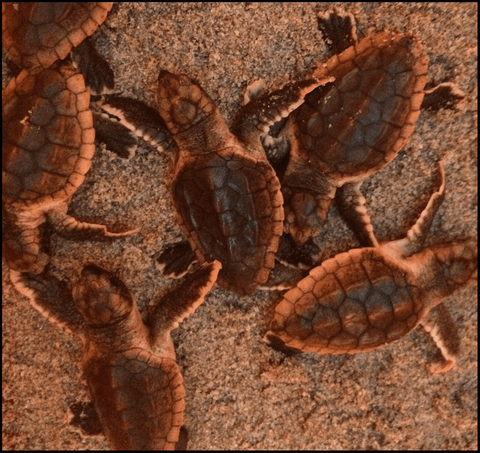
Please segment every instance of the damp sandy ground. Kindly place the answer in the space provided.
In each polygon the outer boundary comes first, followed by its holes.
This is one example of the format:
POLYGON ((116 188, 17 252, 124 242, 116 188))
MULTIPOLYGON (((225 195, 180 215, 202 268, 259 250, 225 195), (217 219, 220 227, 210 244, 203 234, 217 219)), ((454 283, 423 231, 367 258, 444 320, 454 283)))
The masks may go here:
MULTIPOLYGON (((456 369, 442 375, 429 374, 425 364, 435 356, 435 346, 421 329, 384 349, 356 355, 320 356, 310 354, 288 357, 267 347, 261 340, 280 293, 256 292, 253 296, 241 298, 216 286, 199 309, 174 332, 178 361, 183 371, 187 397, 185 419, 192 449, 477 449, 477 287, 465 290, 446 300, 460 332, 462 348, 456 369)), ((123 3, 113 8, 105 24, 94 34, 97 47, 113 66, 118 90, 153 105, 157 76, 161 67, 197 78, 230 122, 248 83, 263 77, 269 87, 279 87, 310 68, 325 55, 325 46, 316 27, 316 12, 327 9, 328 4, 316 3, 169 4, 123 3)), ((477 7, 475 3, 358 3, 346 6, 356 16, 363 34, 384 30, 413 31, 423 38, 430 60, 429 76, 436 82, 453 81, 468 95, 462 112, 423 113, 408 144, 390 165, 366 181, 362 188, 380 241, 402 237, 423 209, 437 182, 436 162, 441 159, 446 169, 447 195, 433 225, 428 244, 477 235, 477 117, 477 7)), ((83 265, 89 261, 119 272, 142 309, 172 284, 155 269, 154 258, 167 244, 180 240, 181 234, 174 220, 168 190, 171 156, 161 154, 144 144, 129 162, 98 146, 90 173, 70 204, 70 212, 78 218, 115 227, 141 227, 141 234, 111 243, 71 242, 52 235, 52 260, 60 278, 76 280, 83 265)), ((3 272, 3 449, 107 449, 104 437, 85 434, 99 429, 87 411, 81 415, 83 429, 74 426, 72 410, 91 401, 77 364, 82 350, 79 342, 42 318, 11 286, 5 266, 3 272)), ((324 233, 318 238, 325 258, 357 246, 356 240, 332 208, 324 233)))

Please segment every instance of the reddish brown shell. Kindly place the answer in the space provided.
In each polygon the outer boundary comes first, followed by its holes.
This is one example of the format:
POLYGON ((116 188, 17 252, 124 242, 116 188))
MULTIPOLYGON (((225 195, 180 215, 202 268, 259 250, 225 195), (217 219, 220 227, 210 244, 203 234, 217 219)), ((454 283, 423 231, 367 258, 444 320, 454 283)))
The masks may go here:
POLYGON ((2 6, 2 36, 4 48, 10 57, 23 68, 31 68, 39 66, 46 68, 53 64, 56 60, 63 59, 68 55, 72 48, 80 44, 86 37, 91 35, 105 19, 114 2, 26 2, 22 3, 4 2, 2 6))
POLYGON ((175 360, 156 356, 143 349, 137 348, 125 352, 93 358, 84 365, 84 373, 107 438, 112 448, 120 450, 173 450, 178 439, 183 422, 184 400, 185 395, 182 376, 175 360))
POLYGON ((334 76, 335 82, 318 88, 305 97, 305 103, 290 116, 291 140, 298 149, 294 151, 306 162, 313 162, 323 172, 336 179, 359 176, 363 178, 385 166, 405 144, 414 129, 414 124, 420 113, 420 108, 424 95, 423 90, 427 80, 428 58, 421 43, 411 33, 401 34, 384 32, 368 37, 331 58, 313 74, 317 77, 334 76))
POLYGON ((179 220, 200 262, 210 262, 216 259, 222 262, 223 267, 219 275, 218 283, 223 286, 245 294, 253 292, 258 286, 266 281, 275 261, 275 254, 282 231, 283 209, 279 183, 272 169, 266 162, 233 150, 231 154, 221 154, 211 153, 199 156, 192 165, 186 166, 178 173, 172 184, 172 193, 179 215, 179 220))
POLYGON ((85 87, 83 76, 76 73, 71 64, 64 63, 54 68, 25 70, 6 87, 3 97, 3 157, 2 161, 3 181, 3 201, 18 207, 40 207, 49 203, 68 199, 80 185, 90 167, 95 147, 92 113, 89 107, 90 96, 85 87))
POLYGON ((420 290, 410 283, 408 273, 376 248, 364 248, 351 250, 326 261, 320 266, 316 268, 294 288, 286 293, 284 298, 276 308, 274 317, 269 328, 272 333, 283 341, 287 346, 309 352, 340 354, 372 350, 402 337, 414 328, 425 314, 426 309, 420 296, 420 290))

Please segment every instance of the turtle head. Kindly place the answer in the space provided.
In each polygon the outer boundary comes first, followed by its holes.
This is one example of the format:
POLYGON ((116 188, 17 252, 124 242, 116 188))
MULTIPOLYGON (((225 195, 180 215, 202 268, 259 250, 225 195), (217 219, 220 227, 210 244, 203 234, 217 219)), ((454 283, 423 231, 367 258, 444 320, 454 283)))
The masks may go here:
POLYGON ((433 250, 437 261, 440 265, 442 277, 447 285, 452 291, 469 286, 475 283, 477 278, 477 269, 478 265, 477 258, 477 240, 465 240, 467 241, 458 242, 444 246, 435 247, 433 250))
POLYGON ((87 264, 84 268, 80 279, 73 289, 73 298, 77 309, 91 327, 100 327, 115 324, 126 318, 131 312, 134 305, 130 292, 122 281, 112 273, 108 272, 97 266, 92 264, 87 264))
POLYGON ((187 131, 202 121, 216 111, 216 107, 212 100, 199 85, 183 74, 175 74, 162 70, 159 75, 157 96, 159 113, 174 136, 175 135, 187 131))

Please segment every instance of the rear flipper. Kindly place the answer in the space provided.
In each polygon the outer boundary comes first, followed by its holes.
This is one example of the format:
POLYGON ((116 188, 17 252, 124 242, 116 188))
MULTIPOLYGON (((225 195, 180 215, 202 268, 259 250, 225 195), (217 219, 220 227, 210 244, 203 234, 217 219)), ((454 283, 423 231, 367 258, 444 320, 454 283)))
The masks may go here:
POLYGON ((67 214, 67 205, 64 204, 48 212, 47 215, 49 223, 56 232, 63 237, 70 239, 105 240, 103 239, 120 238, 137 233, 140 229, 134 229, 123 232, 116 233, 109 231, 105 225, 82 222, 67 214))
POLYGON ((466 96, 464 92, 458 88, 456 84, 450 82, 446 82, 429 89, 425 89, 425 95, 420 109, 436 112, 442 109, 457 110, 461 110, 465 104, 464 100, 466 96))
POLYGON ((160 255, 156 260, 157 262, 157 268, 166 276, 172 278, 181 278, 188 272, 197 261, 196 256, 191 247, 188 241, 185 240, 168 246, 160 255))
POLYGON ((286 345, 284 341, 277 337, 273 332, 269 331, 265 335, 263 339, 267 345, 278 351, 283 353, 289 356, 300 354, 305 352, 299 349, 290 347, 286 345))
POLYGON ((291 235, 286 233, 284 233, 280 238, 279 247, 276 256, 277 261, 287 266, 291 266, 302 269, 311 269, 320 261, 321 255, 320 249, 314 242, 312 237, 301 246, 297 247, 291 235))
POLYGON ((349 226, 352 231, 354 231, 362 247, 376 247, 379 245, 373 231, 370 217, 365 206, 365 199, 359 189, 363 181, 358 183, 347 183, 337 189, 335 196, 335 203, 341 216, 349 226))
POLYGON ((430 371, 436 373, 446 372, 454 367, 456 363, 456 359, 460 350, 460 341, 454 321, 450 313, 443 303, 441 303, 431 309, 425 318, 420 322, 425 329, 432 337, 443 356, 441 360, 433 362, 429 366, 430 371))
POLYGON ((348 48, 356 44, 357 42, 356 25, 356 21, 353 15, 339 8, 334 8, 323 12, 319 12, 317 18, 318 30, 322 32, 323 37, 330 55, 334 55, 339 54, 348 48))
POLYGON ((266 283, 260 285, 258 289, 271 291, 280 290, 278 291, 289 289, 293 287, 301 280, 307 276, 309 271, 283 264, 276 259, 275 265, 272 269, 266 283))

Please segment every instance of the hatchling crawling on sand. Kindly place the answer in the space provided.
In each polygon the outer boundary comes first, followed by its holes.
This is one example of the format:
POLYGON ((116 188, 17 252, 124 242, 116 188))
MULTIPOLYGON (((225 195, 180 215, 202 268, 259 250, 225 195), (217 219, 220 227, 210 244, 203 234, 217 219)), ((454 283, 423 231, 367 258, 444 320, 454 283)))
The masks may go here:
POLYGON ((110 233, 105 226, 80 222, 67 214, 68 201, 82 183, 90 167, 95 148, 92 114, 89 106, 90 96, 85 86, 83 78, 67 60, 47 69, 39 68, 25 70, 7 86, 3 94, 2 111, 2 157, 3 191, 2 196, 5 225, 3 241, 3 253, 11 271, 41 273, 49 261, 41 239, 41 227, 46 221, 60 234, 67 236, 81 236, 92 238, 124 237, 134 232, 110 233))
MULTIPOLYGON (((289 116, 285 126, 276 139, 268 135, 263 138, 265 148, 275 168, 289 156, 289 160, 280 177, 285 203, 284 231, 291 235, 297 246, 302 246, 322 229, 327 217, 331 202, 334 198, 338 210, 358 236, 362 246, 378 246, 365 205, 365 200, 360 191, 360 186, 367 177, 386 166, 404 146, 412 133, 424 99, 428 65, 428 58, 419 39, 411 33, 395 33, 387 31, 369 36, 358 42, 356 34, 355 21, 352 15, 340 10, 318 13, 318 24, 332 57, 311 74, 316 78, 334 77, 334 81, 317 88, 307 95, 304 103, 289 116)), ((436 88, 437 104, 450 97, 452 104, 465 96, 452 84, 444 84, 436 88)), ((252 86, 250 97, 254 97, 262 90, 252 86)))
MULTIPOLYGON (((162 71, 159 77, 158 110, 169 131, 159 134, 147 119, 156 116, 151 112, 138 118, 138 102, 120 98, 106 98, 101 107, 120 117, 141 136, 163 148, 164 144, 154 137, 171 134, 176 144, 177 152, 175 168, 171 184, 171 192, 181 228, 200 263, 218 260, 222 263, 218 284, 240 294, 249 294, 266 282, 275 263, 275 256, 283 229, 283 200, 277 176, 268 162, 259 138, 275 122, 286 116, 303 102, 304 95, 329 79, 321 80, 311 79, 291 84, 281 89, 257 98, 240 109, 230 131, 216 105, 200 86, 185 76, 162 71)), ((185 242, 161 255, 160 260, 169 266, 179 257, 188 262, 194 256, 185 242)), ((162 123, 156 126, 162 130, 162 123)))
POLYGON ((440 164, 441 186, 432 196, 427 206, 404 239, 388 242, 375 247, 353 249, 325 261, 287 293, 275 309, 275 314, 265 338, 275 347, 322 354, 354 353, 376 349, 401 338, 420 324, 430 333, 443 355, 443 361, 432 366, 432 370, 438 372, 447 371, 455 365, 459 347, 459 340, 453 320, 442 301, 456 291, 475 283, 477 272, 477 242, 473 240, 433 246, 423 249, 423 244, 436 213, 444 198, 445 184, 443 168, 440 164))
POLYGON ((2 101, 2 163, 3 189, 2 196, 5 227, 3 238, 3 253, 11 272, 31 272, 37 274, 42 273, 49 259, 40 235, 44 223, 48 223, 59 233, 66 236, 84 236, 90 239, 121 237, 135 232, 110 233, 105 226, 80 222, 66 213, 68 201, 83 181, 90 167, 95 148, 95 133, 90 105, 90 95, 86 88, 84 78, 69 60, 55 61, 64 56, 103 21, 111 5, 79 4, 31 3, 27 4, 3 4, 4 45, 9 55, 20 64, 28 66, 4 89, 2 101))
POLYGON ((112 2, 3 2, 2 7, 2 35, 3 47, 9 56, 20 68, 29 69, 40 67, 48 68, 58 60, 63 60, 71 53, 76 69, 83 74, 90 92, 99 93, 110 91, 114 88, 114 79, 113 72, 108 65, 97 53, 86 38, 93 34, 99 25, 103 23, 113 4, 112 2))
POLYGON ((185 391, 170 332, 200 305, 216 280, 221 264, 216 261, 201 266, 156 301, 144 322, 129 291, 123 282, 113 274, 91 264, 84 267, 80 279, 71 290, 65 282, 29 274, 24 277, 31 297, 36 300, 40 309, 49 320, 80 336, 85 346, 82 368, 106 437, 113 449, 134 450, 173 450, 179 438, 183 420, 185 391))

